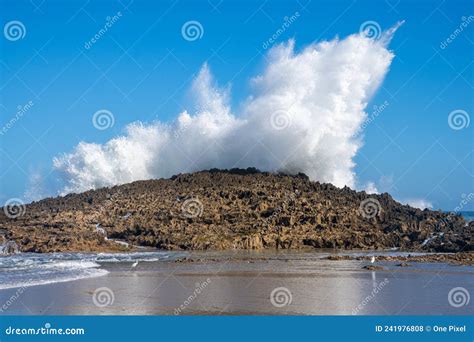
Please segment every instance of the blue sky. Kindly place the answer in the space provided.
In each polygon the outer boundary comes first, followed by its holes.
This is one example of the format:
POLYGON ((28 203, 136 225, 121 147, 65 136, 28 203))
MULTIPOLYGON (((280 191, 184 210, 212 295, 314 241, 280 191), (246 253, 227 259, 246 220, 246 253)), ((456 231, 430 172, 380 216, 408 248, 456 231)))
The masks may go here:
MULTIPOLYGON (((386 79, 368 107, 369 115, 375 105, 389 104, 365 130, 364 144, 355 159, 355 171, 361 183, 374 182, 379 191, 391 193, 397 199, 423 199, 444 210, 454 210, 466 195, 474 191, 474 123, 461 129, 453 129, 448 122, 449 113, 459 109, 469 120, 474 112, 474 22, 468 19, 474 14, 473 1, 228 1, 90 1, 0 1, 2 27, 12 21, 20 21, 24 27, 24 37, 17 40, 7 39, 5 31, 0 40, 0 114, 0 125, 4 127, 15 116, 18 106, 34 103, 0 138, 0 204, 13 197, 25 198, 32 178, 41 174, 46 192, 57 187, 57 175, 51 171, 54 156, 70 151, 81 141, 103 143, 120 134, 128 123, 138 120, 145 122, 172 120, 189 105, 189 87, 204 62, 208 63, 219 84, 232 84, 232 104, 237 107, 249 92, 249 80, 261 71, 265 58, 264 43, 281 27, 284 17, 299 13, 298 19, 276 39, 277 44, 294 37, 297 49, 312 42, 346 36, 358 32, 363 23, 374 20, 384 31, 402 19, 406 22, 396 33, 389 47, 396 55, 386 79), (114 113, 114 127, 99 131, 91 123, 92 114, 104 108, 114 113), (203 36, 193 42, 182 38, 182 25, 190 20, 199 22, 203 29, 203 36), (85 45, 118 11, 122 15, 88 50, 85 45), (467 23, 461 32, 455 33, 463 22, 467 23)), ((474 210, 472 201, 463 209, 474 210)))

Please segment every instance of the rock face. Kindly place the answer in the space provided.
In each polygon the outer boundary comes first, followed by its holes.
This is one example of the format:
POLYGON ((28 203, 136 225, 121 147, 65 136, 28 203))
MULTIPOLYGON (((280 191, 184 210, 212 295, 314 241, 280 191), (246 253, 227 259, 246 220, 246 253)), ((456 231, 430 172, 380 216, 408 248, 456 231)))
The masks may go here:
POLYGON ((372 249, 399 248, 403 250, 416 250, 446 252, 473 251, 472 236, 473 222, 469 226, 460 216, 434 211, 417 209, 395 202, 389 194, 373 195, 310 181, 303 173, 295 176, 265 173, 250 169, 212 170, 174 176, 170 179, 139 181, 128 184, 43 200, 27 205, 23 215, 15 218, 7 217, 2 210, 0 214, 0 228, 8 240, 15 241, 23 252, 83 251, 99 251, 122 250, 127 246, 114 243, 111 239, 116 239, 136 245, 168 249, 216 249, 311 248, 372 249))
POLYGON ((1 245, 0 246, 0 255, 7 255, 19 253, 19 250, 17 244, 13 241, 7 241, 7 242, 1 245))

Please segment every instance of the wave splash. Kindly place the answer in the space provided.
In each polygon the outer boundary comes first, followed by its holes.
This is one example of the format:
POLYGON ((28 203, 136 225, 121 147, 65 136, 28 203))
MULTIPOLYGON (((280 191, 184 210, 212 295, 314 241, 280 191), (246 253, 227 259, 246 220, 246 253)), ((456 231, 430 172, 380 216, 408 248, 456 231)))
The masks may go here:
POLYGON ((158 122, 150 124, 138 122, 127 125, 125 134, 102 144, 80 142, 72 152, 54 158, 54 167, 62 176, 64 183, 61 193, 77 192, 139 180, 166 177, 183 172, 192 172, 209 168, 256 167, 265 171, 281 171, 289 173, 303 172, 313 180, 332 183, 340 187, 344 186, 357 187, 353 159, 362 144, 361 130, 367 117, 365 110, 370 99, 380 85, 388 70, 394 55, 387 47, 392 36, 401 22, 374 39, 362 33, 351 35, 345 38, 314 43, 296 52, 294 40, 271 48, 263 72, 251 80, 252 94, 240 104, 238 114, 230 106, 230 87, 222 88, 216 85, 207 64, 203 66, 192 87, 198 109, 193 113, 181 112, 173 124, 158 122))
POLYGON ((134 253, 60 253, 46 254, 22 253, 9 256, 0 257, 0 290, 4 289, 33 286, 70 281, 103 276, 110 272, 100 267, 105 264, 149 262, 173 260, 177 258, 182 257, 185 253, 151 252, 136 252, 134 253))

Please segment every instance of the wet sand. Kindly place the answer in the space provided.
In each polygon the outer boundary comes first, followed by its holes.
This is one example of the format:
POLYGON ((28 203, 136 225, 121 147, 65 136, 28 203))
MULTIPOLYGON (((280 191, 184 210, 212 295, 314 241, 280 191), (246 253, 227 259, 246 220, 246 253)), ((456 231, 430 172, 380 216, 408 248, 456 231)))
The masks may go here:
POLYGON ((473 314, 473 302, 457 307, 450 304, 448 294, 454 288, 461 287, 471 292, 474 284, 474 267, 441 263, 413 263, 406 267, 398 267, 399 262, 389 261, 376 261, 376 265, 385 269, 372 271, 361 268, 371 263, 366 260, 328 260, 320 255, 301 253, 282 254, 248 253, 244 257, 217 253, 201 255, 193 262, 160 261, 156 262, 141 262, 134 266, 132 262, 108 263, 100 266, 110 273, 100 277, 31 287, 0 290, 0 304, 6 303, 0 314, 53 315, 273 315, 467 315, 473 314))

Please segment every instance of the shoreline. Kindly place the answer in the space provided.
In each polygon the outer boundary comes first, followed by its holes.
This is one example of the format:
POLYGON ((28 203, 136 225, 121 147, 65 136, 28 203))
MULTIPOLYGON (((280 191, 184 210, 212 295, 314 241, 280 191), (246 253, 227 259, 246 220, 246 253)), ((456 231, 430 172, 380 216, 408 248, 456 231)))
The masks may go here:
MULTIPOLYGON (((455 264, 458 265, 470 266, 474 266, 474 252, 460 252, 456 253, 436 253, 419 255, 397 256, 393 256, 377 255, 377 261, 386 261, 413 262, 421 263, 423 262, 455 264)), ((327 257, 327 260, 339 261, 340 260, 369 260, 372 258, 368 256, 362 257, 357 257, 342 255, 338 256, 331 256, 327 257)))
MULTIPOLYGON (((443 263, 468 266, 474 266, 474 252, 445 253, 428 253, 403 251, 403 253, 413 253, 413 255, 383 255, 383 252, 377 251, 357 251, 354 253, 366 253, 369 255, 363 256, 346 255, 339 251, 333 253, 336 254, 325 257, 321 259, 333 261, 353 260, 362 261, 370 261, 373 255, 376 257, 377 261, 402 262, 431 263, 443 263), (343 255, 338 255, 339 252, 343 255)), ((214 262, 220 262, 224 259, 218 258, 193 258, 184 257, 173 261, 179 263, 214 262)), ((248 261, 246 262, 264 261, 273 260, 270 257, 248 258, 237 257, 229 261, 231 262, 248 261)), ((288 257, 287 261, 291 261, 292 259, 288 257)), ((394 252, 392 251, 385 251, 385 253, 394 252)), ((351 251, 347 251, 347 253, 351 253, 351 251)))
POLYGON ((185 257, 174 260, 175 263, 218 262, 225 260, 222 257, 212 258, 195 255, 201 254, 221 254, 226 255, 231 254, 235 254, 231 261, 263 261, 272 260, 272 257, 266 257, 265 254, 275 255, 274 254, 288 255, 287 260, 291 260, 295 255, 312 254, 316 255, 326 253, 332 254, 322 258, 331 261, 354 260, 361 260, 370 261, 373 255, 379 261, 408 262, 417 262, 443 263, 470 266, 474 266, 474 252, 470 251, 466 252, 448 253, 427 252, 413 251, 389 250, 342 250, 320 249, 295 249, 281 250, 275 249, 247 250, 243 249, 235 250, 179 250, 173 251, 135 246, 135 248, 123 249, 118 250, 114 249, 110 250, 106 249, 98 251, 80 251, 72 250, 68 251, 39 253, 33 252, 8 254, 0 255, 0 258, 12 256, 31 255, 36 255, 40 256, 61 253, 84 254, 84 255, 105 254, 117 255, 139 253, 152 253, 156 252, 167 253, 188 253, 195 256, 185 257), (261 254, 259 258, 241 256, 246 253, 257 254, 261 254), (404 255, 385 255, 389 253, 401 253, 404 255), (353 255, 354 253, 364 254, 366 255, 353 255))
MULTIPOLYGON (((331 315, 416 314, 467 314, 469 307, 455 308, 449 305, 447 295, 454 285, 468 288, 474 272, 473 266, 415 263, 407 267, 398 267, 395 262, 379 260, 375 263, 385 268, 367 271, 364 266, 370 264, 364 255, 354 254, 355 260, 343 259, 334 262, 327 253, 242 253, 191 253, 183 258, 178 255, 165 260, 136 262, 137 258, 107 262, 96 261, 108 273, 101 276, 33 286, 4 289, 0 291, 0 303, 9 303, 0 314, 21 315, 37 314, 46 315, 177 315, 237 315, 244 313, 251 315, 331 315), (276 289, 285 290, 289 303, 281 307, 273 305, 271 298, 276 289), (110 302, 99 307, 93 299, 100 293, 108 294, 110 302), (438 280, 432 283, 435 276, 438 280), (374 288, 378 291, 375 297, 374 288)), ((107 258, 112 259, 113 253, 107 258)))

